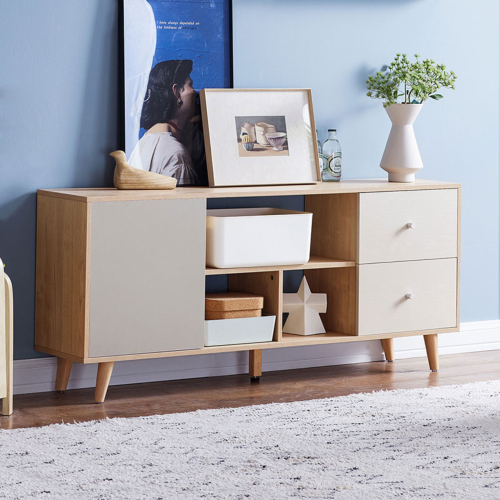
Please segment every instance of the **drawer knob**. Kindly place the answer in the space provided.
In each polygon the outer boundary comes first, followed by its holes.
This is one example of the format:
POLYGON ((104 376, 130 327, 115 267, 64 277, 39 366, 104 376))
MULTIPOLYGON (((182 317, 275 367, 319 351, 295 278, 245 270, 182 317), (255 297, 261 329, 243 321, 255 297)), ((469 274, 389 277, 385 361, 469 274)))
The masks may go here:
POLYGON ((414 229, 415 227, 415 223, 411 222, 410 222, 406 224, 406 227, 409 229, 414 229))
POLYGON ((405 298, 409 300, 413 300, 414 296, 413 294, 409 293, 405 295, 405 298))

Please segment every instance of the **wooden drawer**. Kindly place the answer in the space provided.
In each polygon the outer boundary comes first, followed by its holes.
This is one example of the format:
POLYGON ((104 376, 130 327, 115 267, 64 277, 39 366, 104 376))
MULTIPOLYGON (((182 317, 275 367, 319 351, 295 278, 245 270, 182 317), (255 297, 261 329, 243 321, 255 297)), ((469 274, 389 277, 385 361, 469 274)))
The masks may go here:
POLYGON ((457 327, 457 258, 360 265, 358 271, 358 335, 365 335, 457 327))
POLYGON ((359 209, 359 235, 358 260, 359 264, 457 257, 457 189, 452 189, 400 192, 366 193, 360 194, 359 209))

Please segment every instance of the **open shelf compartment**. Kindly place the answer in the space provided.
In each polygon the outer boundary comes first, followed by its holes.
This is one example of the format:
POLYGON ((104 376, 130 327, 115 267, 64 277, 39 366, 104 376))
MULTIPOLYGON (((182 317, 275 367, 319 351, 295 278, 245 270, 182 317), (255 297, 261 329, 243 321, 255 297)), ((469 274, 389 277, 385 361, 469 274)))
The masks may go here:
POLYGON ((252 293, 264 296, 264 314, 276 315, 276 320, 273 341, 282 345, 303 345, 333 342, 352 337, 357 336, 357 258, 358 236, 358 194, 347 194, 305 196, 305 211, 313 213, 311 243, 311 258, 306 264, 281 266, 220 269, 207 267, 205 272, 206 276, 227 275, 227 291, 252 293), (283 334, 283 302, 284 272, 302 270, 313 293, 327 293, 327 312, 320 315, 328 334, 306 336, 283 334))

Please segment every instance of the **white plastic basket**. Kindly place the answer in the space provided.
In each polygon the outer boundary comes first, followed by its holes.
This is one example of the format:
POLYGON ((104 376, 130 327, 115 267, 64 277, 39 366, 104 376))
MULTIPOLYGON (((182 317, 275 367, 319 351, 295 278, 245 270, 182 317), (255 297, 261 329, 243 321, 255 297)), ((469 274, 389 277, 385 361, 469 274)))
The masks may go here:
POLYGON ((220 209, 207 211, 207 265, 217 268, 252 267, 280 265, 293 265, 304 264, 309 261, 310 251, 312 220, 312 213, 270 208, 252 208, 248 209, 220 209))
POLYGON ((240 318, 216 320, 205 320, 205 346, 214 346, 240 344, 266 342, 272 341, 276 317, 275 315, 265 315, 260 317, 246 318, 240 318))

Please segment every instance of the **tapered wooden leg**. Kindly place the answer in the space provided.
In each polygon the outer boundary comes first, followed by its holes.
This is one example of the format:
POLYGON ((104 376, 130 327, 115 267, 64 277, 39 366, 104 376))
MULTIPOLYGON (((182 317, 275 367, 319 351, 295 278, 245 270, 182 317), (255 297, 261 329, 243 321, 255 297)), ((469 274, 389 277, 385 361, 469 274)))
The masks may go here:
POLYGON ((424 338, 425 345, 430 369, 434 372, 437 372, 439 369, 438 344, 438 334, 431 334, 429 335, 425 335, 424 338))
POLYGON ((114 362, 103 362, 98 364, 98 368, 96 384, 95 395, 95 402, 100 403, 104 402, 112 372, 114 366, 114 362))
POLYGON ((262 374, 262 350, 261 349, 257 350, 253 350, 249 351, 249 374, 252 381, 259 381, 262 374))
POLYGON ((67 387, 71 371, 73 362, 67 359, 58 357, 57 360, 56 390, 56 391, 63 392, 67 389, 67 387))
POLYGON ((385 356, 387 361, 389 362, 393 362, 394 360, 394 343, 392 338, 388 339, 383 339, 381 340, 383 351, 384 349, 385 356))

